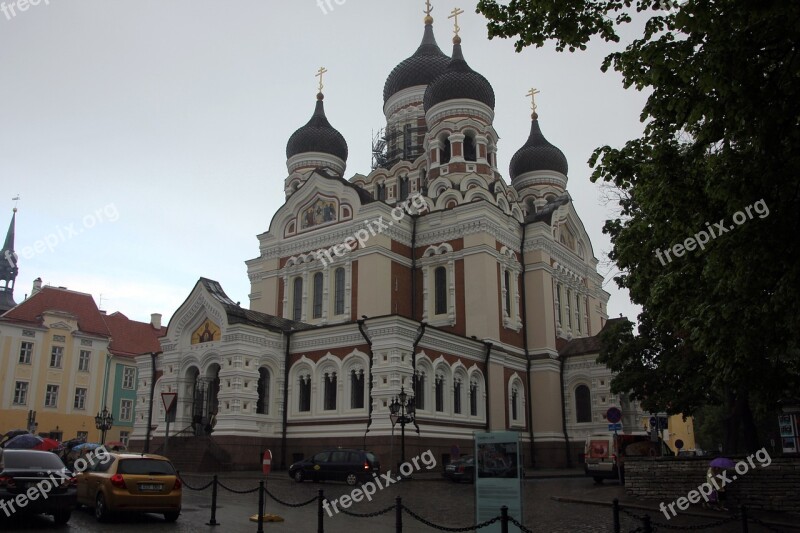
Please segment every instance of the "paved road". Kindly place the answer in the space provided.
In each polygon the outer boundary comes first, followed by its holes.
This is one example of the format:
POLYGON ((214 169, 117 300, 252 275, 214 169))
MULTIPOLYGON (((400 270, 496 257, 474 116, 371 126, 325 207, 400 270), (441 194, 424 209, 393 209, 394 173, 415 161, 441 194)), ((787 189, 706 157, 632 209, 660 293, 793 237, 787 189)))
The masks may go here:
MULTIPOLYGON (((209 526, 211 490, 199 492, 185 490, 183 512, 177 523, 169 524, 156 515, 117 518, 110 524, 98 524, 87 509, 76 511, 68 525, 58 529, 46 518, 26 518, 0 522, 0 531, 26 531, 55 530, 76 533, 90 532, 121 533, 146 531, 150 533, 184 533, 205 532, 222 533, 255 532, 258 526, 247 519, 256 513, 258 502, 257 493, 237 494, 220 489, 217 515, 218 527, 209 526)), ((623 493, 615 483, 596 486, 586 478, 528 479, 524 483, 525 526, 534 532, 612 532, 612 515, 610 507, 554 501, 553 496, 609 502, 623 493)), ((465 527, 474 524, 473 486, 466 484, 458 485, 442 480, 429 478, 394 484, 376 494, 373 501, 354 504, 348 511, 359 513, 372 513, 394 504, 396 496, 402 497, 404 504, 424 518, 442 526, 465 527)), ((319 489, 323 489, 328 499, 336 498, 353 490, 342 483, 295 483, 278 472, 266 487, 276 496, 288 502, 301 502, 314 497, 319 489)), ((280 514, 286 522, 265 524, 265 532, 316 532, 317 508, 315 503, 301 508, 284 507, 267 498, 266 512, 280 514)), ((358 531, 394 532, 394 511, 375 518, 357 518, 340 514, 324 518, 325 531, 332 533, 354 533, 358 531)), ((223 479, 226 486, 236 490, 247 490, 257 486, 257 479, 251 476, 223 479)), ((672 527, 712 523, 713 518, 679 517, 668 522, 672 527)), ((430 532, 434 530, 403 514, 404 532, 430 532)), ((622 531, 629 532, 641 524, 628 516, 623 516, 622 531)), ((734 523, 704 531, 727 533, 740 531, 734 523)), ((193 486, 203 485, 208 477, 186 475, 186 480, 193 486)), ((653 517, 656 522, 667 522, 661 514, 653 517)), ((751 526, 750 532, 767 531, 751 526)), ((641 516, 646 511, 632 510, 641 516)))

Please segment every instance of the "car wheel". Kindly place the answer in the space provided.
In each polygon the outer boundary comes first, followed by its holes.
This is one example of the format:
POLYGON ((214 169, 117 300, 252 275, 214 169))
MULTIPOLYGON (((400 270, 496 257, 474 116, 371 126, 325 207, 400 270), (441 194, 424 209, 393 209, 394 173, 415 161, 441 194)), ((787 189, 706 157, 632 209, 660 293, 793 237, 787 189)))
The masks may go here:
POLYGON ((64 510, 58 511, 53 514, 54 521, 56 525, 62 525, 67 524, 71 517, 71 511, 67 509, 68 510, 64 510))
POLYGON ((358 481, 358 477, 357 475, 353 473, 348 473, 345 479, 347 485, 351 486, 355 486, 356 485, 358 481))
POLYGON ((164 513, 164 518, 166 522, 174 522, 178 519, 180 512, 178 511, 172 511, 174 512, 170 512, 164 513))
POLYGON ((595 484, 596 484, 600 485, 604 483, 602 482, 604 481, 602 477, 593 477, 595 484))
POLYGON ((304 481, 304 476, 302 470, 298 470, 294 473, 293 477, 296 482, 301 483, 304 481))
POLYGON ((108 520, 110 513, 109 513, 105 499, 102 493, 99 493, 96 498, 95 507, 94 511, 95 517, 99 522, 104 522, 108 520))

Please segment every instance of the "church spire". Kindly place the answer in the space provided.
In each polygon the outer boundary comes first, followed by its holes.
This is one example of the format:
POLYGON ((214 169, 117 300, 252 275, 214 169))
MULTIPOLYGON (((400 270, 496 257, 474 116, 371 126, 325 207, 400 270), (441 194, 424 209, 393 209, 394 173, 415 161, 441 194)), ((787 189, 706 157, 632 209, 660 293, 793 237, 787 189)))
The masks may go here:
POLYGON ((13 298, 13 289, 18 272, 17 259, 17 255, 14 250, 16 207, 13 210, 12 218, 6 236, 3 248, 0 251, 0 314, 17 305, 13 298))

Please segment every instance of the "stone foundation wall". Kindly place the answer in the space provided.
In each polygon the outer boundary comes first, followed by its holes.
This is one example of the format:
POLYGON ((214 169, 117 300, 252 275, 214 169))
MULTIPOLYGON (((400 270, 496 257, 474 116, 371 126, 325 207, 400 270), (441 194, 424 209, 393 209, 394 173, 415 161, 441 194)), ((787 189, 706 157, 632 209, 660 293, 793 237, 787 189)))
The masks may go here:
MULTIPOLYGON (((800 457, 782 457, 772 458, 771 465, 762 467, 757 459, 753 458, 754 467, 750 466, 746 456, 733 456, 732 461, 747 463, 747 472, 741 465, 739 473, 732 469, 728 471, 728 478, 732 482, 724 487, 727 494, 727 507, 744 505, 749 508, 800 513, 800 499, 797 495, 800 488, 800 457)), ((660 501, 668 504, 682 497, 686 498, 690 492, 706 481, 706 474, 710 459, 706 457, 687 458, 667 457, 665 458, 627 458, 625 462, 625 488, 628 495, 644 499, 660 501)))

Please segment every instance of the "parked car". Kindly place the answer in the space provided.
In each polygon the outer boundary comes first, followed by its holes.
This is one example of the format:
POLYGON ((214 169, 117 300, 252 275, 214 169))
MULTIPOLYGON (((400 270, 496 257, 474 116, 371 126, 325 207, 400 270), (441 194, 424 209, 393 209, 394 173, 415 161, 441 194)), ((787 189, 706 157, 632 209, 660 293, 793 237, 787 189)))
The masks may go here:
POLYGON ((317 453, 309 459, 299 461, 291 465, 288 472, 290 477, 299 482, 306 480, 320 481, 327 480, 343 481, 352 486, 360 482, 367 481, 380 472, 380 464, 377 456, 368 451, 353 449, 335 449, 317 453))
POLYGON ((443 474, 444 477, 455 482, 465 482, 474 483, 475 473, 475 464, 473 456, 465 456, 453 461, 446 465, 443 474))
POLYGON ((99 521, 106 521, 113 513, 153 513, 162 514, 167 522, 176 521, 181 511, 182 493, 182 484, 172 463, 165 457, 151 454, 109 453, 107 459, 96 463, 77 475, 78 503, 94 509, 95 518, 99 521))
POLYGON ((626 457, 633 456, 648 456, 652 457, 667 456, 674 456, 673 452, 661 438, 653 442, 650 435, 644 432, 631 434, 617 434, 609 433, 589 435, 586 439, 584 450, 585 458, 584 470, 586 475, 593 478, 596 483, 600 484, 605 479, 619 479, 620 483, 624 484, 624 462, 626 457))
POLYGON ((77 506, 76 495, 76 480, 72 472, 66 469, 64 464, 56 454, 43 451, 12 449, 5 449, 0 456, 0 499, 5 509, 15 509, 14 512, 44 514, 52 515, 56 524, 61 525, 66 524, 70 519, 72 510, 77 506), (37 495, 35 499, 26 495, 31 489, 35 489, 37 495), (53 487, 52 479, 58 481, 58 486, 53 487), (20 500, 27 502, 24 506, 20 506, 20 500), (42 489, 36 491, 37 487, 42 489))

